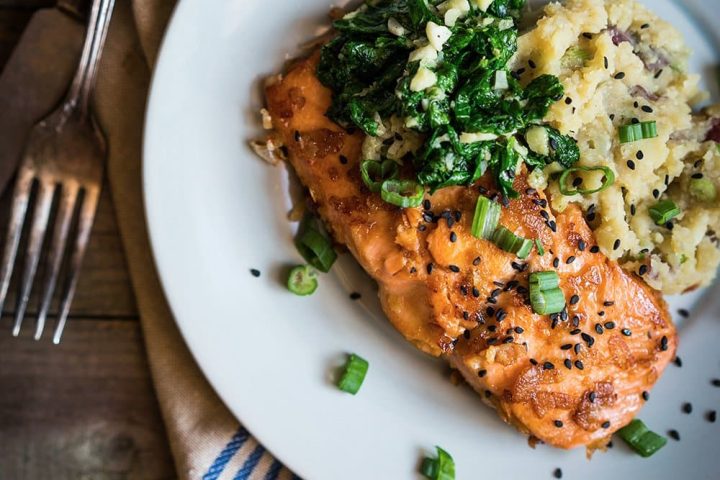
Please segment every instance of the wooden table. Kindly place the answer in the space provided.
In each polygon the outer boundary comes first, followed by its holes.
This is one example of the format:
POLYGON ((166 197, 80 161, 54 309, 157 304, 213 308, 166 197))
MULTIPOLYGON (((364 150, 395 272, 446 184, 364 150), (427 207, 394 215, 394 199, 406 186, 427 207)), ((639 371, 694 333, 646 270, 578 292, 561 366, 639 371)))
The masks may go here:
MULTIPOLYGON (((48 335, 38 343, 31 338, 32 316, 27 317, 21 338, 12 338, 10 332, 14 303, 12 298, 7 301, 0 322, 0 480, 104 480, 167 479, 176 478, 143 348, 141 330, 107 185, 99 206, 99 210, 68 325, 61 345, 53 346, 48 335)), ((54 0, 0 0, 0 67, 1 69, 34 9, 54 4, 54 0)), ((3 243, 10 200, 10 191, 0 198, 0 243, 3 243)))

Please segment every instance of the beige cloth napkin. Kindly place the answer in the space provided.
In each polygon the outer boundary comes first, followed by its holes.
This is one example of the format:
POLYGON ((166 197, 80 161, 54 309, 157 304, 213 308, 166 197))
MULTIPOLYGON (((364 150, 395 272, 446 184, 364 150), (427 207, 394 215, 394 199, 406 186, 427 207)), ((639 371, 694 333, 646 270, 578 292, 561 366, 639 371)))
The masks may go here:
POLYGON ((241 427, 214 392, 198 368, 181 338, 163 294, 153 262, 145 222, 141 181, 141 152, 143 125, 149 81, 164 30, 176 0, 117 0, 96 90, 96 112, 109 140, 108 174, 119 225, 140 314, 149 363, 179 477, 183 479, 261 479, 292 478, 292 474, 284 468, 241 427))

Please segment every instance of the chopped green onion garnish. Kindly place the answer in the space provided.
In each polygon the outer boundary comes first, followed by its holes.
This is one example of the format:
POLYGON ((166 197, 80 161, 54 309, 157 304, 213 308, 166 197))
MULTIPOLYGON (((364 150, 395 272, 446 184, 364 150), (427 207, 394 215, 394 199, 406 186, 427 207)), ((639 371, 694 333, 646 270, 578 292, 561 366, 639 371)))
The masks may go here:
POLYGON ((366 360, 354 354, 350 354, 343 373, 337 385, 340 390, 355 395, 359 390, 363 382, 367 372, 369 364, 366 360))
POLYGON ((529 279, 529 283, 532 285, 537 285, 539 289, 543 291, 558 288, 559 286, 559 277, 557 273, 553 271, 545 271, 541 272, 534 272, 530 274, 529 279))
POLYGON ((652 455, 662 448, 667 442, 666 438, 649 430, 642 421, 635 418, 632 422, 618 431, 621 438, 634 450, 643 457, 648 457, 652 455))
POLYGON ((538 252, 539 255, 542 256, 545 254, 545 251, 541 240, 540 239, 536 239, 535 242, 538 252))
POLYGON ((516 254, 518 258, 523 259, 528 257, 534 244, 533 240, 523 238, 516 235, 513 232, 502 226, 499 226, 494 232, 492 236, 492 242, 501 249, 510 253, 516 254))
POLYGON ((619 129, 620 143, 628 143, 641 140, 658 137, 656 122, 654 121, 649 121, 647 122, 643 122, 622 126, 619 129))
POLYGON ((290 272, 287 283, 288 289, 293 293, 300 296, 305 296, 313 294, 318 286, 317 273, 309 265, 301 265, 293 268, 290 272))
POLYGON ((707 178, 701 178, 697 179, 691 179, 689 183, 689 191, 692 196, 698 200, 704 202, 711 202, 715 200, 717 196, 717 193, 715 185, 712 181, 707 178))
POLYGON ((657 225, 664 225, 672 219, 680 214, 682 212, 677 205, 671 200, 663 200, 649 208, 649 215, 657 225))
POLYGON ((472 235, 478 238, 487 239, 491 238, 499 221, 501 209, 500 205, 496 202, 484 196, 479 196, 474 215, 472 227, 472 235))
POLYGON ((455 480, 455 466, 454 461, 450 454, 441 448, 436 446, 437 458, 426 457, 423 461, 421 468, 422 475, 431 480, 455 480))
POLYGON ((424 195, 424 188, 413 180, 398 180, 390 179, 383 182, 381 188, 381 197, 386 202, 402 208, 413 208, 421 205, 424 195))
POLYGON ((382 184, 385 180, 394 179, 398 176, 399 172, 398 164, 391 160, 386 160, 382 162, 371 160, 364 160, 360 166, 361 176, 365 184, 371 192, 376 193, 380 192, 382 184))
POLYGON ((578 194, 586 195, 600 192, 610 187, 615 181, 615 175, 611 168, 602 166, 590 167, 576 166, 563 171, 559 179, 559 188, 561 193, 566 196, 570 196, 578 194), (602 185, 596 189, 586 189, 578 188, 574 190, 567 189, 567 180, 570 175, 579 171, 602 171, 604 175, 602 185))
POLYGON ((306 261, 320 271, 327 273, 336 259, 337 255, 333 248, 331 241, 323 233, 318 219, 310 215, 306 215, 302 221, 295 239, 296 248, 306 261))
POLYGON ((561 289, 557 288, 541 291, 538 286, 530 284, 530 295, 531 305, 534 312, 541 315, 545 315, 559 313, 565 308, 565 300, 564 295, 561 289))
POLYGON ((541 315, 552 314, 561 312, 565 306, 565 300, 563 292, 559 287, 559 277, 557 273, 553 271, 545 271, 543 272, 534 272, 529 276, 531 305, 534 312, 541 315))

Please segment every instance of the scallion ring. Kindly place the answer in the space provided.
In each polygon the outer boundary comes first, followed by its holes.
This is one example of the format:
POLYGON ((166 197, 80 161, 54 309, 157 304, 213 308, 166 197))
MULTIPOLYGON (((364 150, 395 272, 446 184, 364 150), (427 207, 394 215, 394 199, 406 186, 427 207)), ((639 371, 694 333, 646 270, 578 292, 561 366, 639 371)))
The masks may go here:
POLYGON ((619 135, 620 143, 628 143, 646 139, 658 137, 656 121, 648 121, 646 122, 642 122, 621 126, 619 129, 619 135))
POLYGON ((381 196, 384 201, 393 205, 403 208, 412 208, 419 207, 422 203, 424 195, 424 188, 413 180, 400 180, 390 179, 383 182, 381 188, 381 196))
POLYGON ((649 208, 648 212, 650 216, 657 225, 663 225, 682 213, 680 209, 672 200, 662 200, 649 208))
POLYGON ((342 375, 337 385, 339 389, 347 393, 354 395, 358 392, 365 378, 369 365, 367 361, 361 357, 355 354, 350 354, 349 356, 342 375))
POLYGON ((540 290, 547 290, 551 289, 558 288, 559 284, 559 277, 557 273, 553 271, 543 271, 541 272, 534 272, 530 274, 529 279, 529 283, 532 285, 537 285, 540 290))
POLYGON ((484 239, 490 239, 497 226, 500 217, 501 207, 497 202, 493 201, 488 198, 481 195, 477 201, 471 231, 474 237, 484 239))
POLYGON ((545 271, 541 272, 534 272, 529 276, 530 292, 530 300, 533 311, 538 314, 543 315, 558 313, 564 309, 566 304, 564 295, 562 291, 559 287, 559 275, 553 271, 545 271))
POLYGON ((382 162, 371 160, 366 160, 361 163, 360 168, 362 180, 371 192, 376 193, 380 192, 382 184, 385 180, 396 179, 399 173, 399 168, 397 163, 391 160, 386 160, 382 162))
POLYGON ((431 480, 455 480, 455 465, 452 456, 447 452, 441 448, 436 446, 437 458, 426 457, 422 462, 421 471, 422 475, 431 480))
POLYGON ((300 296, 307 296, 313 294, 318 287, 317 273, 315 272, 313 268, 307 265, 295 266, 290 272, 287 283, 288 289, 293 293, 300 296))
POLYGON ((492 242, 501 249, 507 252, 515 254, 518 258, 523 259, 528 257, 534 244, 533 240, 523 238, 516 235, 513 232, 502 226, 497 227, 492 236, 492 242))
POLYGON ((306 215, 301 222, 298 232, 295 238, 295 245, 298 251, 307 262, 317 269, 325 273, 329 271, 336 259, 337 255, 333 248, 332 242, 323 234, 318 220, 311 215, 306 215))
POLYGON ((649 457, 665 446, 667 442, 666 438, 649 430, 643 422, 639 419, 635 419, 617 432, 621 438, 634 450, 643 457, 649 457))
POLYGON ((615 183, 615 175, 611 168, 604 166, 587 167, 581 166, 569 168, 562 173, 559 179, 559 188, 561 193, 566 196, 571 196, 579 194, 586 195, 597 193, 603 191, 615 183), (604 175, 602 185, 596 189, 586 189, 578 188, 574 190, 569 190, 567 187, 567 178, 574 173, 580 171, 584 171, 588 172, 595 171, 602 171, 604 175))

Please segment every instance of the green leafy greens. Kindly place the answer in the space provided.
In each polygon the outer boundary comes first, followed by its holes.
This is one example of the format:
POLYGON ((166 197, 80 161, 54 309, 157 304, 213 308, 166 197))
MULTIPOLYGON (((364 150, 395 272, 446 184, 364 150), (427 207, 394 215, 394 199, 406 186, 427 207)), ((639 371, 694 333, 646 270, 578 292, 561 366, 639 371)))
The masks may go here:
POLYGON ((368 0, 361 8, 334 23, 339 35, 323 47, 318 72, 319 80, 333 91, 333 102, 326 115, 346 128, 359 128, 369 136, 378 136, 384 128, 383 124, 393 116, 403 120, 405 127, 425 135, 423 145, 412 157, 418 183, 433 190, 453 185, 470 185, 487 172, 491 173, 503 195, 513 199, 519 195, 513 188, 513 179, 524 161, 531 170, 555 162, 567 169, 579 160, 579 150, 574 139, 546 126, 549 145, 542 154, 527 149, 525 139, 527 129, 541 124, 551 105, 563 97, 564 89, 558 78, 551 75, 541 75, 523 86, 517 73, 508 71, 508 64, 517 50, 518 18, 526 0, 495 0, 482 12, 476 0, 368 0), (432 28, 443 30, 448 37, 440 47, 427 36, 432 28))

